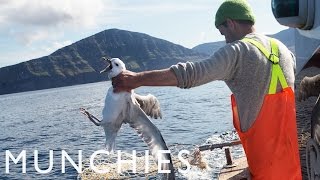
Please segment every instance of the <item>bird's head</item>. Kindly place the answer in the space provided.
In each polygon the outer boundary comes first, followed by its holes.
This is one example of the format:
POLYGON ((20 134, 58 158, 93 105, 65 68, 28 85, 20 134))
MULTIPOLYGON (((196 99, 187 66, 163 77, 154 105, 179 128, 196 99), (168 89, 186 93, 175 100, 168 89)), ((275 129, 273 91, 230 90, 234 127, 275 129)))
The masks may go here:
POLYGON ((106 72, 107 73, 109 78, 112 78, 116 76, 122 72, 122 71, 126 70, 125 63, 124 65, 123 61, 118 58, 112 58, 110 59, 103 57, 103 61, 104 60, 108 63, 107 67, 103 69, 103 70, 99 72, 102 73, 106 72))

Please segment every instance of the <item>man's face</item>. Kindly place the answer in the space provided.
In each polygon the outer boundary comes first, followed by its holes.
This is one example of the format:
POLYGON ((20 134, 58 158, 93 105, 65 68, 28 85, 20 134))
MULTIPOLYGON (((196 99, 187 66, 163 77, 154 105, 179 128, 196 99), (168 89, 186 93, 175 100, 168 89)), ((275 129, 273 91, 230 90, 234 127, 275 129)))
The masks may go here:
POLYGON ((229 20, 225 22, 219 26, 218 27, 219 32, 220 30, 221 36, 222 34, 225 38, 226 43, 230 43, 237 40, 234 28, 234 25, 232 20, 229 20))

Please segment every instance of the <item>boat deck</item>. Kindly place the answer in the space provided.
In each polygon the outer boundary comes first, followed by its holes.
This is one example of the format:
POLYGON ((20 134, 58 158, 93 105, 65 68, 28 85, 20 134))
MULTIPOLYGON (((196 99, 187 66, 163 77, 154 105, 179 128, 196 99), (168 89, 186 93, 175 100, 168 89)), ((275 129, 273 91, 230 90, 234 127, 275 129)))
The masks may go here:
POLYGON ((228 166, 223 167, 220 172, 218 178, 220 180, 233 180, 246 179, 250 179, 246 157, 241 157, 243 158, 235 159, 233 162, 233 166, 228 167, 228 166))

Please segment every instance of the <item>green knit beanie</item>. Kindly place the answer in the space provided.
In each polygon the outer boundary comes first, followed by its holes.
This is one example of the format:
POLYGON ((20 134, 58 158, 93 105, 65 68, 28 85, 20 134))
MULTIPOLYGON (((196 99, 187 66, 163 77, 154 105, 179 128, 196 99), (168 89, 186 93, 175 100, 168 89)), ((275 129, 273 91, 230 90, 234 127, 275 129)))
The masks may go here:
POLYGON ((215 26, 217 27, 226 21, 227 18, 237 20, 248 20, 253 22, 254 23, 255 23, 255 19, 254 15, 250 6, 246 0, 227 0, 223 2, 219 8, 216 13, 215 20, 215 26))

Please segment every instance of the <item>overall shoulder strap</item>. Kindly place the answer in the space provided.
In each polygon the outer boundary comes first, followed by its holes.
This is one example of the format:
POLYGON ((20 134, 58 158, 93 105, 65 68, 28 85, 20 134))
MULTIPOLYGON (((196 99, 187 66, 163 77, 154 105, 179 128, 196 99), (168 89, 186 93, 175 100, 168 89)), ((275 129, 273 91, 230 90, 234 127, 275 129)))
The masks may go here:
POLYGON ((264 47, 261 43, 253 39, 247 38, 243 38, 241 41, 250 43, 257 47, 265 56, 266 58, 272 62, 271 75, 271 79, 269 87, 269 91, 268 94, 275 94, 277 86, 278 78, 283 89, 288 87, 288 85, 282 70, 279 64, 279 51, 278 46, 275 39, 270 38, 271 50, 271 52, 264 47))

